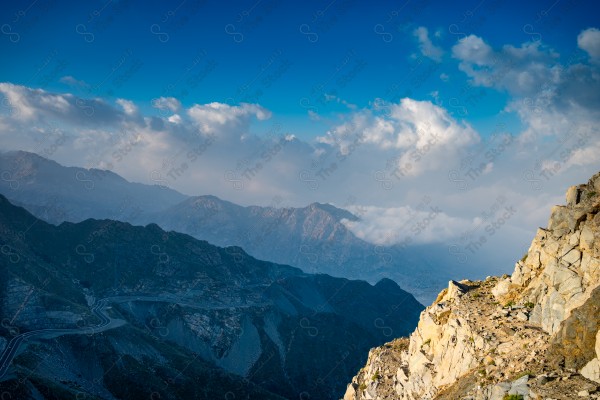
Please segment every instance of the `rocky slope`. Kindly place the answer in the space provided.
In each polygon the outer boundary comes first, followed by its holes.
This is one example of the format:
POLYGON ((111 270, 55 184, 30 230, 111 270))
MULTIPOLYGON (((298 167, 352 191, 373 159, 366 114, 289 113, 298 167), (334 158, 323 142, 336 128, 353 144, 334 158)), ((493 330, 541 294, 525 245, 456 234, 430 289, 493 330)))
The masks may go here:
POLYGON ((588 183, 568 188, 565 205, 553 207, 547 228, 539 229, 528 251, 516 265, 511 276, 489 277, 484 281, 452 281, 431 306, 422 312, 417 328, 408 338, 398 339, 370 351, 367 363, 348 386, 343 400, 376 399, 400 399, 404 400, 439 399, 491 400, 600 398, 600 251, 600 173, 593 176, 588 183))
POLYGON ((0 390, 13 398, 192 398, 297 398, 299 393, 314 399, 330 399, 343 389, 344 383, 361 364, 369 348, 385 342, 390 335, 405 334, 413 330, 423 306, 391 280, 383 280, 373 286, 365 282, 304 273, 297 268, 256 260, 238 247, 221 248, 180 233, 164 231, 154 224, 143 227, 112 220, 89 220, 55 226, 41 221, 0 195, 0 338, 0 390), (25 339, 14 360, 2 351, 9 348, 7 342, 25 339))

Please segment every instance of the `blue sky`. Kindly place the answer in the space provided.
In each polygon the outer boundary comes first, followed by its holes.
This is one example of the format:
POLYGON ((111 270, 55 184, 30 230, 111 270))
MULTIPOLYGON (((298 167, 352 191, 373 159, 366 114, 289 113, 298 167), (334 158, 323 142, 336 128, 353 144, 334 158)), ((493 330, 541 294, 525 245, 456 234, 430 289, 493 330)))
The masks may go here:
POLYGON ((550 0, 525 2, 486 0, 451 2, 422 0, 365 2, 342 0, 299 2, 276 0, 238 1, 110 1, 62 2, 50 0, 3 2, 0 6, 0 137, 2 150, 31 150, 66 165, 110 169, 132 181, 168 186, 191 195, 212 194, 240 204, 303 206, 315 201, 333 203, 360 213, 361 222, 347 225, 359 236, 374 243, 401 243, 407 236, 407 221, 429 221, 412 242, 446 242, 467 252, 470 241, 501 217, 504 205, 517 209, 479 255, 504 263, 519 257, 538 226, 545 225, 551 205, 562 203, 567 186, 584 182, 600 168, 600 8, 595 1, 550 0), (442 211, 427 219, 429 206, 442 211))
MULTIPOLYGON (((305 116, 309 107, 320 105, 319 112, 325 114, 343 111, 345 107, 335 102, 321 103, 323 94, 335 94, 346 102, 364 107, 376 98, 394 100, 406 96, 421 100, 432 100, 431 93, 437 91, 441 99, 460 98, 460 89, 469 79, 457 69, 458 61, 447 51, 457 40, 470 33, 482 37, 493 47, 540 39, 561 54, 568 54, 577 48, 575 37, 581 30, 593 26, 599 17, 593 2, 544 1, 532 2, 492 1, 466 1, 458 5, 440 1, 381 1, 376 4, 348 0, 301 2, 274 0, 222 2, 197 0, 173 1, 102 1, 68 2, 33 0, 3 3, 3 28, 0 44, 5 60, 0 67, 3 80, 48 90, 69 91, 84 96, 86 91, 60 82, 61 76, 70 76, 91 86, 91 94, 111 98, 126 98, 147 106, 156 96, 178 97, 184 105, 217 101, 234 104, 244 101, 260 104, 272 111, 290 130, 301 137, 315 137, 324 126, 307 123, 305 116), (422 56, 414 31, 419 27, 425 27, 434 46, 445 50, 438 60, 422 56), (20 40, 13 43, 15 32, 20 40), (439 78, 447 75, 447 83, 439 78)), ((469 119, 485 133, 491 128, 486 122, 505 106, 507 94, 486 89, 485 102, 469 109, 469 119)), ((460 110, 460 100, 449 112, 460 110)))

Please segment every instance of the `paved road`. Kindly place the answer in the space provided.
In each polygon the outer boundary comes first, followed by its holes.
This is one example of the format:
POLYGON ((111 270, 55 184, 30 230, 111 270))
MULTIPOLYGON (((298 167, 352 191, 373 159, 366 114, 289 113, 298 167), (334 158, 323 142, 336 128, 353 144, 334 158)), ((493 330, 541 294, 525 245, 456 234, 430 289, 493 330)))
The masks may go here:
POLYGON ((8 370, 22 343, 27 340, 39 338, 49 338, 72 334, 94 334, 105 330, 114 328, 123 325, 124 321, 110 318, 105 312, 107 305, 107 299, 102 299, 95 303, 91 311, 98 317, 101 322, 97 326, 72 329, 44 329, 26 332, 12 338, 0 357, 0 381, 4 376, 8 370))

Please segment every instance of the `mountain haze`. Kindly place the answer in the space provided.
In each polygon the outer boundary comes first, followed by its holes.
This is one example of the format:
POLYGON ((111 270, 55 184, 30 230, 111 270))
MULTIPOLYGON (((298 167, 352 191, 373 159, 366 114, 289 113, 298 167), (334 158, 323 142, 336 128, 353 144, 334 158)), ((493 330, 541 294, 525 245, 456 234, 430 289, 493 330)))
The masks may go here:
POLYGON ((109 171, 95 170, 62 166, 32 153, 20 152, 0 153, 0 169, 11 172, 5 177, 10 179, 0 181, 0 192, 16 204, 21 205, 38 217, 52 223, 68 222, 80 222, 88 218, 109 218, 142 225, 156 223, 164 229, 185 233, 220 246, 238 246, 257 258, 295 266, 312 273, 322 273, 354 279, 362 279, 374 283, 384 278, 391 278, 423 302, 430 301, 450 277, 453 270, 465 270, 442 244, 381 246, 372 244, 358 238, 344 225, 344 220, 355 221, 359 218, 348 211, 329 204, 314 203, 302 208, 284 207, 276 201, 269 207, 252 206, 244 207, 211 195, 189 197, 161 186, 151 186, 129 182, 109 171))

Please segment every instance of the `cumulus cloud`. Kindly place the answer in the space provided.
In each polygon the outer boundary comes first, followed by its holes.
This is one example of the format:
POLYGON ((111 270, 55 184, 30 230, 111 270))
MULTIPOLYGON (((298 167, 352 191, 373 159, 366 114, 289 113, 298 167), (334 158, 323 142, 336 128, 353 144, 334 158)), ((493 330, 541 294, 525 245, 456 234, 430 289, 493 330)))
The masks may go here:
POLYGON ((125 113, 126 114, 130 116, 135 115, 138 113, 138 107, 131 101, 124 99, 117 99, 116 101, 118 105, 120 105, 125 113))
MULTIPOLYGON (((348 228, 367 241, 380 244, 393 243, 417 232, 414 243, 455 240, 456 234, 470 230, 476 222, 475 217, 487 212, 500 193, 519 206, 519 217, 511 220, 508 231, 545 223, 547 212, 538 211, 540 204, 545 207, 570 184, 586 178, 599 166, 591 145, 577 148, 567 142, 568 155, 561 159, 562 169, 536 191, 522 175, 536 164, 531 155, 533 147, 547 161, 561 154, 537 136, 528 143, 516 141, 492 160, 485 157, 490 150, 498 150, 498 142, 481 138, 471 125, 432 102, 405 98, 394 104, 376 98, 369 106, 340 113, 329 129, 313 140, 299 139, 282 127, 267 109, 257 104, 194 104, 186 108, 175 98, 152 101, 155 111, 127 99, 109 100, 79 97, 68 93, 56 93, 5 83, 0 85, 4 108, 0 106, 0 134, 4 148, 34 151, 64 164, 110 169, 130 180, 168 186, 191 195, 212 194, 243 204, 271 204, 275 196, 285 199, 285 205, 302 206, 315 201, 330 201, 359 213, 358 204, 364 211, 357 222, 345 222, 348 228), (460 167, 475 154, 477 163, 483 165, 478 174, 468 177, 460 167), (463 187, 458 179, 450 179, 449 172, 459 170, 467 184, 463 187), (433 200, 423 208, 422 195, 433 200), (56 143, 60 144, 56 150, 45 151, 56 143), (440 212, 433 213, 431 207, 439 207, 440 212)), ((541 130, 568 124, 569 119, 563 114, 534 122, 533 100, 514 96, 511 104, 541 130)), ((581 106, 577 115, 589 121, 591 111, 581 106)), ((506 237, 494 235, 499 247, 506 237)), ((586 78, 593 79, 591 71, 586 78)))
MULTIPOLYGON (((527 108, 537 110, 566 110, 573 106, 596 110, 600 104, 600 71, 597 65, 583 63, 574 52, 561 60, 560 55, 540 41, 525 43, 518 47, 511 45, 504 45, 500 50, 494 50, 479 37, 471 35, 453 45, 452 49, 453 57, 459 60, 459 69, 467 74, 475 86, 484 86, 506 91, 513 96, 513 101, 525 100, 527 108)), ((580 33, 578 37, 578 45, 594 59, 600 54, 600 31, 594 27, 580 33)))
POLYGON ((259 120, 265 120, 271 118, 271 112, 257 104, 253 104, 243 103, 237 107, 222 103, 213 102, 208 104, 200 105, 195 105, 188 109, 187 113, 192 120, 196 122, 205 133, 214 133, 224 126, 235 126, 246 123, 250 118, 255 117, 259 120))
POLYGON ((580 48, 587 52, 592 60, 596 62, 600 62, 600 31, 596 28, 588 28, 580 33, 577 38, 577 43, 580 48))
POLYGON ((31 151, 64 164, 112 170, 131 181, 163 185, 191 195, 213 194, 245 205, 271 203, 275 196, 288 199, 295 205, 303 205, 329 196, 328 194, 308 192, 309 196, 298 194, 304 187, 297 177, 303 164, 315 150, 313 144, 298 140, 291 132, 283 130, 281 123, 268 121, 271 112, 259 105, 247 104, 232 105, 219 103, 199 104, 179 108, 179 112, 155 113, 138 103, 126 99, 110 100, 84 98, 68 93, 56 93, 10 84, 0 84, 0 135, 4 150, 22 150, 31 151), (94 113, 85 114, 86 109, 78 108, 78 105, 94 107, 94 113))
POLYGON ((494 53, 491 47, 487 44, 481 38, 474 35, 469 35, 469 36, 459 41, 452 49, 452 56, 462 61, 461 69, 467 71, 473 73, 473 65, 480 66, 484 66, 490 63, 492 60, 494 53))
POLYGON ((363 109, 351 114, 348 120, 328 131, 326 135, 318 138, 319 142, 338 147, 342 154, 346 154, 351 145, 358 140, 361 143, 370 145, 381 150, 392 150, 395 154, 395 169, 404 176, 417 176, 426 170, 434 170, 440 167, 454 164, 461 149, 472 145, 478 142, 478 135, 468 123, 454 119, 446 110, 428 101, 419 101, 404 97, 399 103, 386 103, 378 98, 375 107, 363 109), (377 111, 383 109, 383 114, 377 111))
POLYGON ((48 119, 58 119, 64 122, 71 122, 86 125, 100 125, 115 124, 123 120, 125 113, 101 99, 97 98, 86 99, 75 96, 69 93, 64 94, 48 92, 42 89, 34 89, 9 83, 0 83, 0 92, 6 99, 5 104, 14 118, 23 121, 33 122, 48 119))
POLYGON ((419 43, 419 48, 423 56, 427 57, 437 62, 441 62, 443 54, 443 50, 441 48, 434 45, 429 37, 428 29, 425 27, 419 27, 414 30, 413 34, 417 39, 419 43))
POLYGON ((560 70, 556 66, 558 54, 550 49, 544 48, 540 42, 527 42, 518 47, 511 45, 505 45, 499 50, 494 50, 481 38, 475 35, 470 35, 453 46, 452 51, 453 57, 459 60, 459 69, 467 74, 472 80, 475 85, 495 88, 505 90, 514 95, 525 96, 536 93, 542 87, 556 82, 560 70))
POLYGON ((480 37, 471 35, 456 43, 452 49, 453 57, 459 60, 459 69, 465 72, 475 86, 484 86, 507 92, 511 95, 504 111, 517 114, 524 127, 519 139, 525 145, 538 147, 537 165, 542 168, 541 174, 552 165, 560 165, 562 171, 570 166, 594 163, 590 158, 582 157, 592 149, 600 147, 597 127, 600 120, 597 110, 600 106, 600 70, 596 61, 600 52, 600 31, 593 27, 581 32, 577 39, 578 46, 589 54, 590 63, 578 56, 575 52, 566 57, 562 57, 540 41, 524 43, 520 46, 506 45, 496 51, 480 37), (585 137, 584 145, 570 146, 567 142, 580 137, 585 137))

